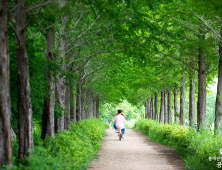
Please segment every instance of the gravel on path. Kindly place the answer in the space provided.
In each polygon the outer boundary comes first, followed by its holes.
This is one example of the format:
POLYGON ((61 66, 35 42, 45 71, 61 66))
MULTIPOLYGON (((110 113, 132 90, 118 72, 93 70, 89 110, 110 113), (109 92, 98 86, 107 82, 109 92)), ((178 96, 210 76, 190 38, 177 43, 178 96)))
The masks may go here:
POLYGON ((118 137, 117 133, 115 133, 114 129, 106 129, 106 136, 102 139, 101 143, 102 145, 100 150, 95 159, 88 165, 88 170, 119 170, 117 169, 124 170, 178 170, 185 169, 183 164, 184 164, 183 160, 179 157, 177 153, 172 149, 157 143, 149 141, 147 136, 144 135, 131 129, 126 129, 125 138, 120 141, 118 137))

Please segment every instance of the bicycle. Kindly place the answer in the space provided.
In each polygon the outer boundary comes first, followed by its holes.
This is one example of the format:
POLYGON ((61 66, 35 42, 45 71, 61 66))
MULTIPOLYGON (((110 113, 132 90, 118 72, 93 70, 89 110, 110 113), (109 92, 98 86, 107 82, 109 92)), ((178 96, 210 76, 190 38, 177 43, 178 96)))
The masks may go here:
POLYGON ((120 141, 121 141, 123 133, 123 129, 121 129, 117 128, 118 132, 118 136, 120 141), (121 131, 121 132, 120 133, 120 131, 121 131))

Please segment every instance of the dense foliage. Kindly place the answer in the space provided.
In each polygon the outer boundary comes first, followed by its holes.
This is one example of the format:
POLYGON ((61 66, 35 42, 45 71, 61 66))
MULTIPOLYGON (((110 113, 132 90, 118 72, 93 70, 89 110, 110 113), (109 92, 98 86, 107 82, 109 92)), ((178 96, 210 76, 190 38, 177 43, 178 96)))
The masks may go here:
POLYGON ((211 130, 203 130, 200 132, 193 128, 188 126, 183 126, 176 124, 161 124, 153 120, 148 120, 142 119, 135 123, 134 129, 139 130, 143 133, 149 136, 149 139, 153 141, 159 142, 162 144, 167 145, 176 149, 185 160, 185 165, 187 169, 204 170, 210 170, 217 169, 217 164, 220 160, 222 155, 220 152, 222 144, 222 137, 220 134, 214 135, 211 130))
MULTIPOLYGON (((93 158, 95 153, 97 152, 100 147, 100 141, 105 134, 105 129, 108 126, 101 121, 101 120, 93 118, 89 118, 91 119, 83 120, 81 124, 79 123, 74 124, 72 123, 70 131, 66 130, 61 131, 54 137, 47 137, 45 140, 44 145, 40 138, 39 132, 37 131, 38 127, 36 127, 35 136, 39 136, 35 140, 36 147, 31 151, 31 156, 26 158, 22 162, 17 165, 16 164, 12 167, 7 167, 7 169, 14 170, 18 169, 19 170, 62 170, 66 169, 68 170, 79 169, 77 170, 84 169, 87 167, 89 161, 93 158)), ((16 141, 14 141, 12 145, 16 145, 16 141)))

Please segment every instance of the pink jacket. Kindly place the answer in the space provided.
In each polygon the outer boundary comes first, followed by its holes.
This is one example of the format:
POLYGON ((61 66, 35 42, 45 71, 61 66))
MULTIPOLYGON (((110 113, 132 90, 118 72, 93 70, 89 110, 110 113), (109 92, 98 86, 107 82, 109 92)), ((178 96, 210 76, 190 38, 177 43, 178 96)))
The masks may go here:
POLYGON ((125 118, 120 114, 116 116, 115 115, 114 122, 115 124, 116 122, 116 127, 121 129, 125 128, 124 127, 125 118))

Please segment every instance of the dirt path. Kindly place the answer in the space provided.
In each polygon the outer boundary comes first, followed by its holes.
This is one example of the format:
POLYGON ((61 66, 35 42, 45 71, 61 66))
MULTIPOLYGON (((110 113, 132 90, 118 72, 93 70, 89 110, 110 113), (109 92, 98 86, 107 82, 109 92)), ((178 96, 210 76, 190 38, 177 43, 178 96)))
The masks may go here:
POLYGON ((172 170, 185 169, 183 165, 183 161, 175 152, 175 151, 157 143, 150 142, 145 135, 143 135, 139 132, 134 131, 131 129, 127 129, 126 132, 125 138, 120 141, 118 140, 117 133, 114 133, 114 129, 107 129, 106 132, 107 134, 102 141, 102 147, 97 155, 97 159, 90 163, 88 170, 115 170, 119 169, 124 170, 172 170))

